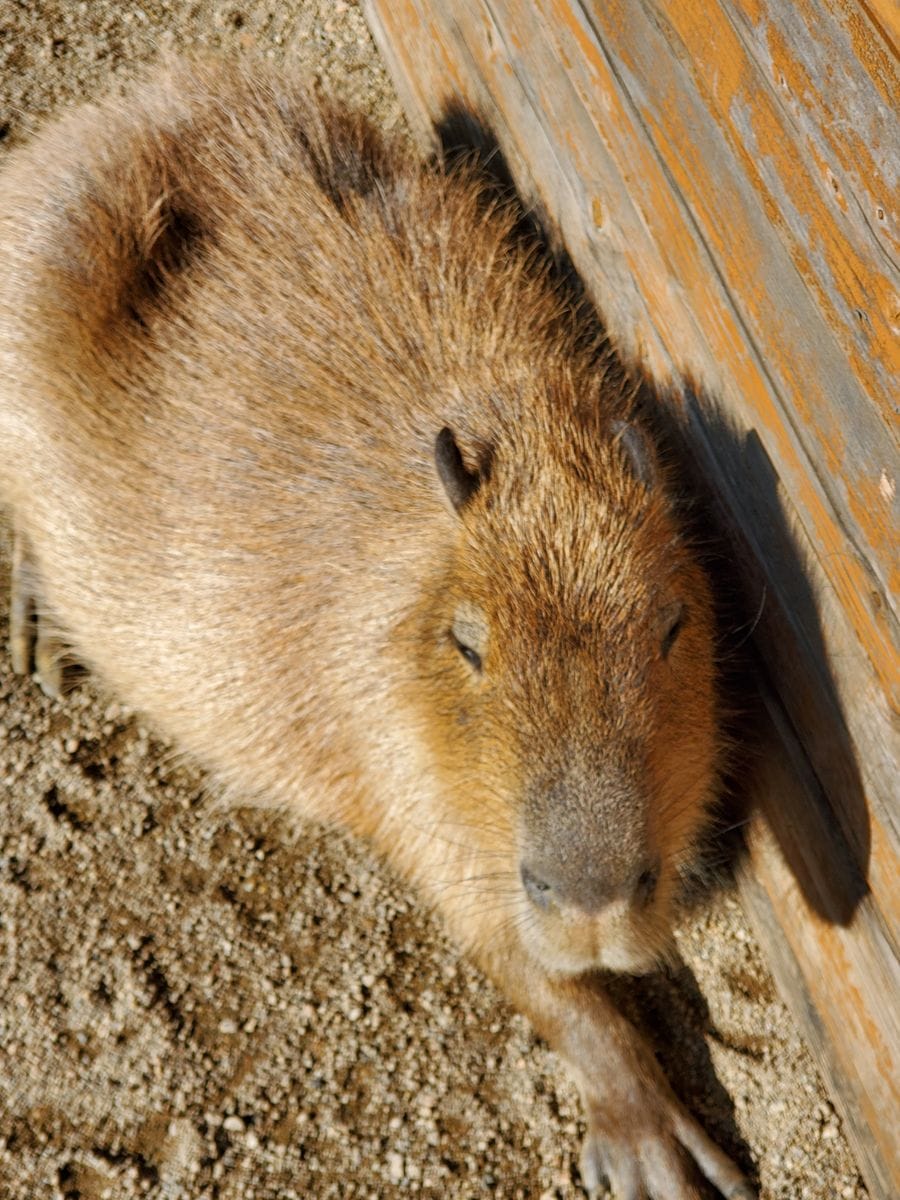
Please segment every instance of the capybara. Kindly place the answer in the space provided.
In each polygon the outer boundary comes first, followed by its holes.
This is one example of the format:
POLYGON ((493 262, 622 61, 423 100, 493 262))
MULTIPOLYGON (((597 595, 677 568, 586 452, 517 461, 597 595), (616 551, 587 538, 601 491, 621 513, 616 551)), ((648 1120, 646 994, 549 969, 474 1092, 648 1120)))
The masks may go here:
POLYGON ((0 181, 0 498, 11 514, 15 541, 11 638, 15 667, 58 689, 64 646, 203 766, 233 797, 287 806, 368 839, 444 918, 454 936, 569 1064, 583 1092, 588 1130, 582 1168, 590 1192, 606 1174, 620 1197, 695 1198, 701 1174, 728 1198, 751 1194, 739 1171, 680 1106, 640 1036, 605 997, 598 972, 645 972, 666 954, 677 889, 715 798, 722 763, 711 594, 660 457, 635 411, 627 378, 522 233, 520 218, 472 166, 425 160, 354 112, 263 66, 163 65, 121 97, 68 114, 11 157, 0 181))

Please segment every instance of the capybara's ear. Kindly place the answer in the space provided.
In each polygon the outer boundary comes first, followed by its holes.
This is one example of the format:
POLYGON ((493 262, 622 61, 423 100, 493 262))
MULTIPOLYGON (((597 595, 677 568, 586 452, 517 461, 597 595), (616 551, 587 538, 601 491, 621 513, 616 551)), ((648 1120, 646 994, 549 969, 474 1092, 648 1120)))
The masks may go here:
POLYGON ((435 460, 437 471, 455 511, 459 512, 469 503, 483 482, 484 469, 471 470, 467 467, 452 430, 444 426, 437 436, 435 444, 435 460))
POLYGON ((654 451, 644 431, 638 426, 622 420, 617 420, 612 423, 615 440, 622 449, 637 480, 648 489, 654 487, 658 481, 658 468, 654 451))

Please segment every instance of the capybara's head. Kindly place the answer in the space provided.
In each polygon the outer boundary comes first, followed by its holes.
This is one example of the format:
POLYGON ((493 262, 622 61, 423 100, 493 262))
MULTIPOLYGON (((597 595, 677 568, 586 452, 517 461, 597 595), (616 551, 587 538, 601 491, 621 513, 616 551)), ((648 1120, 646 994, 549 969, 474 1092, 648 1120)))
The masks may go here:
POLYGON ((684 532, 653 447, 638 423, 579 415, 576 406, 565 425, 523 422, 493 442, 447 426, 436 433, 435 464, 455 533, 447 570, 426 605, 423 678, 430 690, 432 744, 443 786, 455 796, 460 826, 479 823, 493 849, 471 864, 471 906, 505 906, 526 947, 547 970, 570 974, 597 967, 635 973, 651 968, 668 946, 678 881, 716 793, 720 740, 716 713, 713 615, 708 581, 684 532))

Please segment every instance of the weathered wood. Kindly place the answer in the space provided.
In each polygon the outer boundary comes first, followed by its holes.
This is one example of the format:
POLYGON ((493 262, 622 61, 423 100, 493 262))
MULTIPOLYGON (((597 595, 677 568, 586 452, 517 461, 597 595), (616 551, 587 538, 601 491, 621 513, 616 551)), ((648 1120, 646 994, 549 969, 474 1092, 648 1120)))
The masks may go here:
POLYGON ((900 828, 896 723, 900 705, 897 398, 900 393, 900 235, 898 231, 900 10, 892 3, 853 4, 850 0, 603 0, 366 0, 366 12, 416 128, 427 141, 453 104, 473 109, 494 132, 519 185, 560 234, 618 342, 668 388, 687 439, 727 514, 747 595, 766 596, 755 639, 771 689, 777 770, 760 790, 760 816, 750 839, 754 881, 743 889, 778 976, 832 1087, 874 1196, 900 1194, 897 1130, 900 1125, 897 932, 900 909, 900 828))
POLYGON ((900 974, 897 967, 895 935, 872 892, 864 895, 846 924, 827 919, 835 879, 856 870, 836 829, 828 821, 828 809, 818 781, 778 702, 769 694, 765 699, 773 726, 757 784, 759 818, 750 825, 747 838, 751 858, 739 875, 742 899, 782 994, 789 1000, 838 1106, 873 1198, 896 1197, 898 1177, 898 1084, 900 1080, 900 974), (803 882, 796 866, 806 860, 809 871, 803 882), (811 897, 808 881, 821 892, 811 897))

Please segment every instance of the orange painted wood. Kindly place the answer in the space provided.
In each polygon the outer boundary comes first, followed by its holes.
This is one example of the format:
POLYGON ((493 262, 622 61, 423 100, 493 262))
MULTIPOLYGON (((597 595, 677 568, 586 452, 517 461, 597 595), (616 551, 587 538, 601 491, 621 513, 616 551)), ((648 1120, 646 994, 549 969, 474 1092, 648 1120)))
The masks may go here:
POLYGON ((780 990, 792 1006, 815 1054, 827 1085, 840 1110, 873 1199, 898 1195, 900 1086, 900 984, 895 941, 896 934, 872 892, 862 898, 848 923, 828 920, 828 891, 815 900, 799 881, 795 863, 806 855, 816 859, 825 855, 841 869, 842 847, 830 828, 822 826, 818 782, 779 705, 770 695, 767 700, 773 727, 758 783, 760 818, 751 823, 747 839, 751 857, 739 876, 741 895, 780 990))
POLYGON ((365 0, 366 11, 416 129, 428 141, 453 103, 472 108, 494 132, 520 186, 562 238, 618 343, 668 388, 686 440, 723 507, 748 597, 766 597, 755 638, 781 733, 794 747, 780 776, 761 790, 759 829, 751 838, 755 884, 744 888, 775 969, 835 1092, 873 1195, 900 1195, 897 1008, 900 833, 897 739, 900 680, 898 512, 900 360, 900 72, 900 8, 890 0, 365 0))

